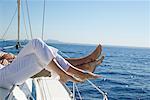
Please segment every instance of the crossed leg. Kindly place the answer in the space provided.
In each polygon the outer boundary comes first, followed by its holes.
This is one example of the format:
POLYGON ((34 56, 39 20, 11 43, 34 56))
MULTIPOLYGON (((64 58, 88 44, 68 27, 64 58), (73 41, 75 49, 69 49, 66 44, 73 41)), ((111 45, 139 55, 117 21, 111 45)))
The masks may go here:
POLYGON ((96 60, 101 54, 102 50, 102 46, 99 44, 94 51, 90 54, 84 57, 78 58, 65 58, 67 61, 75 66, 80 65, 86 63, 84 64, 89 63, 96 60))
POLYGON ((89 63, 78 65, 74 66, 77 68, 91 72, 94 72, 97 66, 101 64, 103 61, 105 56, 103 55, 101 58, 97 59, 94 61, 89 62, 89 63))
POLYGON ((75 67, 71 65, 70 66, 67 71, 64 70, 61 66, 61 64, 60 66, 56 59, 54 59, 47 65, 49 66, 45 68, 51 70, 52 70, 56 72, 60 77, 60 81, 64 83, 68 81, 78 82, 82 82, 86 80, 86 79, 93 78, 98 78, 101 76, 92 73, 90 72, 86 72, 86 73, 82 70, 75 67), (51 67, 52 66, 54 67, 51 67))
POLYGON ((55 71, 60 77, 60 80, 58 80, 64 83, 68 81, 78 82, 82 82, 82 80, 73 76, 73 75, 67 72, 60 66, 56 60, 57 59, 53 59, 48 65, 46 68, 46 69, 55 71))
MULTIPOLYGON (((70 71, 70 73, 72 73, 76 75, 80 74, 84 72, 83 70, 89 71, 88 73, 92 75, 93 75, 93 74, 89 72, 94 72, 96 67, 101 64, 104 58, 104 57, 103 55, 100 59, 99 57, 101 53, 102 49, 101 45, 98 45, 96 49, 90 54, 87 56, 80 58, 67 58, 65 59, 60 56, 59 58, 61 58, 60 60, 64 60, 60 62, 65 62, 65 60, 66 60, 71 63, 71 65, 69 64, 70 67, 68 71, 70 71)), ((42 70, 41 72, 33 76, 32 77, 32 78, 44 76, 44 77, 49 76, 50 76, 50 73, 46 70, 42 70)), ((79 76, 83 76, 82 79, 86 79, 84 75, 83 74, 79 76)), ((64 64, 59 64, 62 65, 66 65, 64 64)), ((59 59, 57 60, 59 61, 59 59)), ((89 78, 91 78, 90 76, 89 78)), ((93 77, 94 79, 94 76, 93 77)))
POLYGON ((73 66, 69 63, 62 57, 58 55, 56 51, 54 50, 41 40, 39 39, 35 39, 33 40, 28 44, 27 45, 23 50, 22 49, 20 53, 19 53, 17 58, 21 58, 27 55, 31 56, 30 55, 32 54, 35 55, 36 58, 38 63, 40 64, 38 65, 44 69, 45 68, 51 69, 57 73, 62 79, 63 81, 65 78, 65 76, 67 80, 72 80, 70 81, 78 82, 82 80, 84 80, 88 78, 98 78, 99 76, 89 72, 85 73, 84 71, 73 66), (78 76, 80 79, 76 78, 75 76, 78 76), (55 66, 50 66, 52 64, 55 66), (76 75, 74 76, 72 75, 76 75))

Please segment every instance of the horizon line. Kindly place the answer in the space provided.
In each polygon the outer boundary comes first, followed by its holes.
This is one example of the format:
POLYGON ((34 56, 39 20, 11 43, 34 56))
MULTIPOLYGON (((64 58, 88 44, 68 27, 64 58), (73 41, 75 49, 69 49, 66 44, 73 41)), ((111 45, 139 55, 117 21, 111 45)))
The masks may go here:
MULTIPOLYGON (((94 46, 99 44, 101 43, 80 43, 70 42, 66 42, 52 39, 46 39, 42 41, 45 41, 52 40, 51 43, 58 44, 69 44, 82 45, 89 45, 94 46), (54 42, 54 41, 58 41, 59 42, 54 42), (52 41, 53 41, 53 42, 52 43, 52 41)), ((133 46, 123 45, 111 44, 107 44, 103 43, 105 44, 100 44, 104 46, 109 46, 122 47, 135 48, 145 48, 150 49, 149 45, 148 47, 142 46, 133 46)), ((7 39, 3 40, 5 39, 0 39, 0 43, 2 41, 15 41, 18 39, 7 39)), ((28 40, 26 41, 33 40, 31 39, 22 39, 20 41, 28 40)))

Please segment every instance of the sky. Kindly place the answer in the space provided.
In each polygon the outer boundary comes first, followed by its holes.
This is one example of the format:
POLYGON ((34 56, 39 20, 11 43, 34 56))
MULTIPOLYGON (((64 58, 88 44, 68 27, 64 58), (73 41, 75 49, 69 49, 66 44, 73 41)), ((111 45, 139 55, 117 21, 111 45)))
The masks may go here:
MULTIPOLYGON (((144 47, 150 47, 150 0, 46 0, 45 13, 44 35, 44 39, 51 39, 71 43, 99 44, 106 45, 129 46, 144 47)), ((28 0, 29 11, 31 23, 33 38, 41 38, 42 30, 42 22, 43 6, 44 0, 28 0)), ((14 13, 17 6, 16 0, 0 0, 0 37, 4 33, 14 13)), ((30 34, 27 14, 27 10, 25 4, 25 0, 22 0, 21 9, 21 39, 29 39, 25 33, 24 26, 23 14, 24 14, 26 21, 28 35, 30 34)), ((12 23, 9 30, 4 38, 7 39, 16 39, 17 31, 17 15, 15 15, 15 18, 12 23)))

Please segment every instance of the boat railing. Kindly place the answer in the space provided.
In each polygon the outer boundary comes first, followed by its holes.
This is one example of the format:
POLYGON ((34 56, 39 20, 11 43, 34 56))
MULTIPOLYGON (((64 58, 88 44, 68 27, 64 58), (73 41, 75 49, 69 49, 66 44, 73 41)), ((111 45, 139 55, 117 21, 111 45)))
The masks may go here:
MULTIPOLYGON (((108 100, 107 93, 106 94, 103 90, 102 92, 102 89, 94 84, 94 83, 87 79, 87 82, 93 87, 103 96, 103 100, 108 100)), ((75 96, 76 90, 80 100, 83 100, 78 88, 76 84, 77 83, 73 83, 73 87, 72 85, 73 89, 73 94, 72 92, 73 98, 72 96, 73 100, 76 100, 76 94, 75 96)), ((64 57, 70 58, 68 55, 60 51, 58 53, 64 57)))
MULTIPOLYGON (((87 82, 94 88, 103 96, 102 100, 108 100, 107 93, 103 91, 102 90, 102 89, 94 84, 94 83, 87 79, 87 82)), ((76 100, 76 90, 79 97, 79 100, 83 100, 77 85, 75 84, 77 83, 73 83, 73 100, 76 100)))

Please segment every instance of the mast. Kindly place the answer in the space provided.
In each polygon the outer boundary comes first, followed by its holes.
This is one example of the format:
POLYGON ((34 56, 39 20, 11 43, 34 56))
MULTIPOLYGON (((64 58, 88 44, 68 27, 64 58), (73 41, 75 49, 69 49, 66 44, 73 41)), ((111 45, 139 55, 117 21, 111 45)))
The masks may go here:
POLYGON ((20 39, 20 2, 22 1, 18 0, 17 0, 18 8, 18 30, 17 39, 16 48, 17 50, 20 46, 20 41, 19 43, 20 39))

